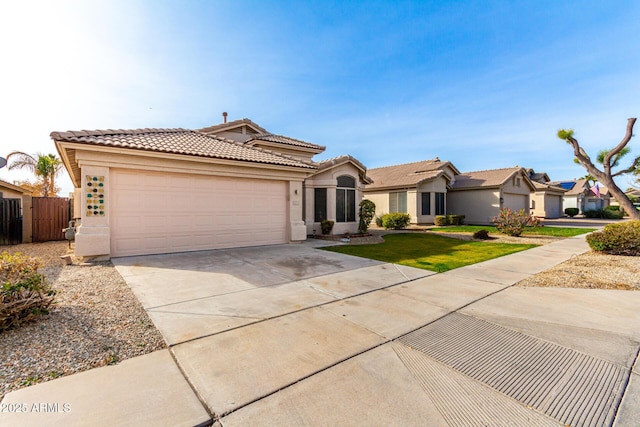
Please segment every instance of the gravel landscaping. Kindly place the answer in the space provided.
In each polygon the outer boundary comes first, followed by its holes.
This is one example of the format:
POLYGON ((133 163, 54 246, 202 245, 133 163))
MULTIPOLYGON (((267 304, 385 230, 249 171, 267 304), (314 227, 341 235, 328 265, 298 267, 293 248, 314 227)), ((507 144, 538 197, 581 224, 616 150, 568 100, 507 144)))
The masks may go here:
POLYGON ((60 256, 69 253, 68 243, 64 241, 16 245, 0 247, 0 251, 17 252, 39 257, 44 265, 39 271, 46 275, 53 288, 57 291, 56 299, 49 314, 19 328, 0 332, 0 399, 10 391, 63 376, 110 364, 165 348, 165 342, 130 289, 110 262, 96 263, 89 265, 65 265, 60 256))

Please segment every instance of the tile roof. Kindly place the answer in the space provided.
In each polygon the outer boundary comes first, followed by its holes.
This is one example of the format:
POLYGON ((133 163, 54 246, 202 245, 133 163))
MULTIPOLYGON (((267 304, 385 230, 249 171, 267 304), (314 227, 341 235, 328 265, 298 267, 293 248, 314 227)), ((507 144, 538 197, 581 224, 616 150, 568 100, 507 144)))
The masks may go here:
POLYGON ((353 157, 349 155, 344 155, 316 162, 318 169, 318 173, 330 168, 336 166, 349 162, 352 163, 362 170, 361 175, 362 179, 365 184, 372 184, 373 180, 367 175, 367 170, 365 166, 359 161, 353 157))
POLYGON ((568 190, 564 195, 571 196, 575 196, 583 193, 588 190, 587 186, 586 179, 576 179, 578 180, 558 181, 553 181, 548 183, 551 185, 557 185, 562 187, 568 190))
POLYGON ((78 143, 82 144, 124 148, 138 150, 179 154, 201 157, 233 160, 316 169, 314 164, 280 154, 276 154, 268 150, 248 146, 226 139, 212 136, 196 131, 178 128, 179 129, 163 129, 107 130, 52 132, 50 136, 56 141, 78 143))
POLYGON ((536 181, 532 181, 532 183, 537 191, 545 191, 545 190, 558 192, 561 193, 565 193, 567 190, 557 185, 552 185, 548 183, 541 183, 536 181))
POLYGON ((443 174, 444 167, 451 166, 457 173, 457 169, 448 161, 441 161, 437 158, 435 159, 377 168, 369 169, 367 175, 373 180, 373 184, 367 186, 366 190, 370 190, 395 187, 407 187, 414 186, 421 182, 433 179, 443 174))
POLYGON ((289 137, 267 133, 252 135, 246 142, 247 144, 251 143, 255 141, 264 141, 277 143, 300 147, 304 148, 308 148, 319 151, 324 151, 326 147, 300 140, 289 137))
POLYGON ((514 174, 524 169, 520 167, 516 166, 514 167, 489 170, 466 172, 455 176, 455 181, 451 188, 455 190, 485 187, 498 187, 505 183, 514 174))
POLYGON ((210 134, 214 133, 218 131, 224 131, 238 127, 242 125, 247 125, 252 127, 260 133, 267 133, 268 131, 252 121, 246 117, 242 119, 236 120, 225 123, 214 125, 200 129, 198 129, 202 132, 210 134))

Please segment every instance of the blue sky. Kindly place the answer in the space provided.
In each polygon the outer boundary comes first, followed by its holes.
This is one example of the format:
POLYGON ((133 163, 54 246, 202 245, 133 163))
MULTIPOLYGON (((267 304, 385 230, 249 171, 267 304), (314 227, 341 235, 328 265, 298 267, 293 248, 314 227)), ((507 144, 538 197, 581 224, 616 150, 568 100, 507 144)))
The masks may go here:
MULTIPOLYGON (((221 112, 228 111, 230 120, 247 117, 272 132, 327 146, 320 159, 349 153, 370 168, 431 158, 451 160, 462 172, 519 165, 547 172, 553 180, 580 178, 587 172, 573 162, 570 147, 554 136, 559 128, 574 128, 577 137, 593 157, 600 148, 613 147, 623 136, 627 118, 640 115, 640 1, 267 1, 144 1, 140 0, 3 2, 0 6, 0 33, 3 51, 0 79, 3 130, 0 157, 11 151, 55 152, 48 133, 63 130, 163 127, 199 128, 222 122, 221 112)), ((29 175, 1 168, 0 179, 12 181, 29 175)), ((73 188, 66 177, 61 180, 65 194, 73 188)), ((635 139, 631 144, 635 156, 640 147, 635 139)))

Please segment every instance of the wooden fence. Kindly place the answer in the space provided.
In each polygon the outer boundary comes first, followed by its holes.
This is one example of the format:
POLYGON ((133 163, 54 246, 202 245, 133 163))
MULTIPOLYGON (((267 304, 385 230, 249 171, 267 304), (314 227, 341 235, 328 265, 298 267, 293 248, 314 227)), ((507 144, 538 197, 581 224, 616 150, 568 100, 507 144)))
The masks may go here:
POLYGON ((32 197, 32 242, 39 242, 61 240, 65 240, 64 234, 61 229, 68 227, 70 211, 70 203, 68 198, 52 197, 32 197))

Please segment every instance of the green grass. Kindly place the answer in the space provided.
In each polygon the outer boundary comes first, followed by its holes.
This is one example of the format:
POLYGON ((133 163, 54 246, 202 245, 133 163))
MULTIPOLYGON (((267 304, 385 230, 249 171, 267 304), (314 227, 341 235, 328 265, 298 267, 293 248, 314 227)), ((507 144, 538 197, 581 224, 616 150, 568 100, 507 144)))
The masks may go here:
POLYGON ((441 272, 499 257, 532 248, 538 245, 526 244, 510 244, 466 241, 432 234, 405 233, 400 234, 388 234, 383 237, 385 243, 366 245, 346 245, 323 248, 325 250, 414 267, 428 270, 441 272))
MULTIPOLYGON (((523 236, 530 235, 538 235, 560 237, 571 237, 591 232, 597 230, 594 228, 578 228, 556 227, 526 227, 523 236)), ((472 233, 483 229, 488 231, 489 233, 500 234, 497 230, 495 226, 485 226, 464 225, 460 226, 453 226, 433 228, 432 231, 455 232, 467 232, 472 233)))

